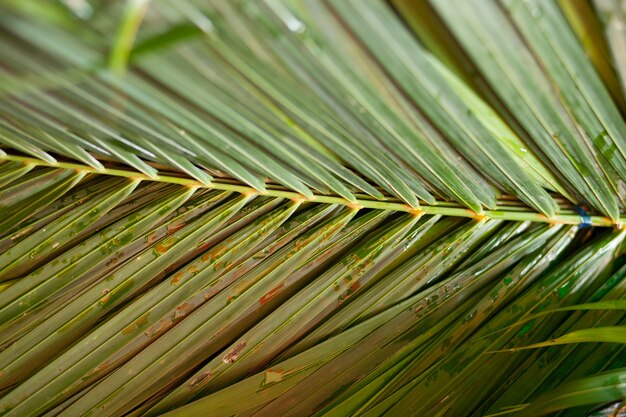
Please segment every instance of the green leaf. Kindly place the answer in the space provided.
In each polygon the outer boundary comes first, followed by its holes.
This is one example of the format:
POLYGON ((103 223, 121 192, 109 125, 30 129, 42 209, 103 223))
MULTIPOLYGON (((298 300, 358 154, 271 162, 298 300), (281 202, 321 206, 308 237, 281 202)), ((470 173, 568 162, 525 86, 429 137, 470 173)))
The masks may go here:
POLYGON ((613 326, 611 327, 601 327, 578 330, 548 341, 537 343, 530 345, 508 349, 508 351, 516 351, 522 349, 528 349, 572 343, 598 342, 615 343, 626 343, 626 328, 618 326, 613 326))
POLYGON ((241 1, 62 1, 52 6, 38 0, 0 2, 0 346, 0 415, 55 415, 380 416, 478 417, 494 414, 586 417, 597 404, 623 398, 619 381, 626 366, 624 332, 626 184, 626 123, 624 119, 623 4, 606 0, 563 1, 459 0, 419 2, 281 0, 241 1))
MULTIPOLYGON (((595 376, 569 382, 537 399, 530 404, 526 405, 520 405, 517 410, 513 409, 515 416, 529 416, 544 415, 556 411, 564 409, 592 403, 599 404, 599 403, 611 401, 618 398, 623 398, 626 393, 626 388, 623 381, 624 369, 619 369, 614 371, 608 372, 595 376)), ((505 413, 509 414, 510 410, 505 413)))

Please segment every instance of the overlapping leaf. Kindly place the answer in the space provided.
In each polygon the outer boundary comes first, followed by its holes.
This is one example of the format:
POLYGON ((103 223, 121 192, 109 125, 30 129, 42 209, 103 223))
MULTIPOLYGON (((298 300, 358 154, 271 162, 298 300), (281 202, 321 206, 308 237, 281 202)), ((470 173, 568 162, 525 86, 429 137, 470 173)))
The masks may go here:
POLYGON ((535 415, 571 408, 558 415, 586 416, 593 405, 624 396, 624 232, 620 228, 626 202, 626 154, 623 82, 623 3, 606 1, 581 2, 485 0, 412 2, 400 0, 127 1, 44 2, 11 0, 0 5, 0 282, 0 414, 10 416, 58 415, 365 416, 396 415, 436 416, 535 415))

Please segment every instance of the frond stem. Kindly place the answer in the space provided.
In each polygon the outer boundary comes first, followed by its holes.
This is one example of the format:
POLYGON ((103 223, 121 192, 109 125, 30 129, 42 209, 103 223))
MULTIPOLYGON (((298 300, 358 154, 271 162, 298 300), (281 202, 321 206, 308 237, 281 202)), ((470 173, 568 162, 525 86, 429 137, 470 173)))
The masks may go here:
POLYGON ((527 221, 557 224, 570 224, 574 225, 585 223, 592 226, 621 228, 623 222, 626 222, 626 216, 621 216, 618 223, 607 217, 592 215, 584 218, 580 215, 566 210, 552 217, 548 217, 540 213, 530 211, 525 207, 507 207, 501 210, 484 210, 481 214, 462 207, 451 207, 444 202, 440 205, 422 205, 416 209, 404 203, 398 202, 361 199, 350 201, 340 197, 323 195, 316 195, 312 198, 307 198, 299 193, 291 191, 276 189, 270 189, 260 192, 252 187, 218 179, 206 184, 194 179, 169 175, 160 175, 152 177, 139 172, 129 170, 110 168, 99 170, 88 165, 66 162, 59 162, 53 163, 30 157, 5 154, 0 156, 0 160, 11 161, 16 161, 26 164, 76 170, 96 174, 115 176, 137 180, 169 183, 192 187, 231 191, 243 194, 255 194, 321 203, 334 204, 339 204, 351 207, 409 212, 418 215, 425 214, 473 218, 477 220, 490 219, 499 219, 513 221, 527 221))

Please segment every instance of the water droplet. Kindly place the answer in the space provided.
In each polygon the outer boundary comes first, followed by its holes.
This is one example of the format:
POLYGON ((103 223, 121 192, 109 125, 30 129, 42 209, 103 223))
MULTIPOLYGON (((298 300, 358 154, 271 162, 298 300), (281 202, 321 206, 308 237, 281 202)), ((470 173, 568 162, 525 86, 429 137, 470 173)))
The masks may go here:
POLYGON ((295 18, 290 17, 286 22, 286 24, 288 28, 291 32, 300 33, 304 32, 305 28, 305 26, 302 22, 295 18))

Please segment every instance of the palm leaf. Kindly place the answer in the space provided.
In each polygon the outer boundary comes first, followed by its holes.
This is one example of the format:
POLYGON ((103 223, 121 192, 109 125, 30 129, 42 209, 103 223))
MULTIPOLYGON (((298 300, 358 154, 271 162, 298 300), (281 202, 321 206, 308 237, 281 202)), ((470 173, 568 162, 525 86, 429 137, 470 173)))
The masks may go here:
POLYGON ((620 228, 626 217, 626 126, 624 115, 623 3, 607 1, 553 1, 461 0, 421 2, 371 0, 155 1, 10 1, 0 4, 0 216, 0 414, 8 416, 62 415, 361 416, 398 415, 435 416, 532 415, 587 416, 596 406, 624 398, 624 231, 620 228))

